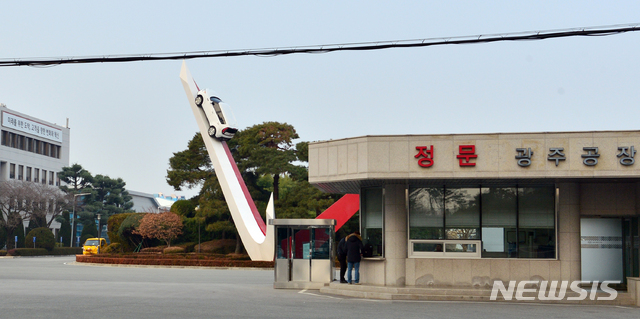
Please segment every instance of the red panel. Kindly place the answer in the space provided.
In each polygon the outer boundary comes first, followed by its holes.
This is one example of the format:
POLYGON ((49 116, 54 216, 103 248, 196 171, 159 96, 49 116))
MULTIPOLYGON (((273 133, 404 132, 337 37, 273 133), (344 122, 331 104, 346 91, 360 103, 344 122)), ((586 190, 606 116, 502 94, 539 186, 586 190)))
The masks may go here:
POLYGON ((337 223, 335 229, 336 233, 359 209, 359 194, 346 194, 331 206, 318 216, 317 215, 316 219, 335 219, 337 223))
POLYGON ((249 205, 255 218, 258 225, 264 234, 266 235, 266 225, 259 212, 253 200, 239 171, 234 159, 226 142, 222 140, 222 144, 226 152, 229 161, 235 173, 237 179, 245 196, 245 198, 249 205))

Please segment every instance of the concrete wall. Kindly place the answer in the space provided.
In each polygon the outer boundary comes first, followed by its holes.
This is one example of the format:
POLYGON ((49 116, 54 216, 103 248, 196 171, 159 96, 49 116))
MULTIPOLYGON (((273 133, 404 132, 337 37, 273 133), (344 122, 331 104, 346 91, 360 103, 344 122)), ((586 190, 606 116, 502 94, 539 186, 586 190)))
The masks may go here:
POLYGON ((327 183, 349 180, 376 179, 421 179, 450 178, 531 178, 568 177, 583 178, 616 177, 624 178, 633 177, 640 177, 640 164, 625 166, 620 163, 618 147, 631 147, 640 148, 640 131, 622 131, 616 132, 529 133, 509 134, 431 135, 369 136, 322 142, 309 143, 309 179, 312 184, 327 183), (474 145, 477 158, 471 161, 477 164, 472 167, 460 167, 458 158, 460 145, 474 145), (434 147, 434 163, 432 167, 424 168, 418 165, 416 146, 434 147), (516 159, 516 148, 532 148, 531 166, 525 167, 519 166, 516 159), (598 147, 600 156, 596 166, 588 166, 583 163, 582 155, 588 154, 583 147, 598 147), (564 148, 565 159, 556 166, 554 161, 547 160, 551 148, 564 148))

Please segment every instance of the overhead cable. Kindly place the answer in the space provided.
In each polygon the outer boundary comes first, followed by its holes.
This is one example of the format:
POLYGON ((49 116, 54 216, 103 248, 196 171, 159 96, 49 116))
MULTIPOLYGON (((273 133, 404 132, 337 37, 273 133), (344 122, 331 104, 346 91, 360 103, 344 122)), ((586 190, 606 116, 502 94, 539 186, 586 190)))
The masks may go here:
POLYGON ((640 31, 640 24, 628 24, 606 26, 577 28, 557 30, 537 31, 467 36, 405 40, 352 43, 289 47, 239 50, 221 50, 166 53, 116 55, 108 55, 77 57, 22 58, 0 59, 0 67, 15 66, 32 66, 39 67, 66 64, 101 63, 168 60, 178 60, 202 58, 249 56, 274 56, 304 53, 326 53, 340 51, 361 51, 378 50, 394 48, 409 48, 456 44, 466 44, 485 43, 503 41, 528 41, 567 37, 584 36, 605 36, 629 32, 640 31))

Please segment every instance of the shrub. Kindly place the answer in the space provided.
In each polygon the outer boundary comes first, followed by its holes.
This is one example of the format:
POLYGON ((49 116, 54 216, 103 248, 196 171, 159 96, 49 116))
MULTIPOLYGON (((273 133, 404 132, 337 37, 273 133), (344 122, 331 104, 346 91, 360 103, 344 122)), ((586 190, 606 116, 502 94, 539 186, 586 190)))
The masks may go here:
POLYGON ((121 243, 113 243, 109 245, 103 250, 103 253, 123 253, 123 248, 121 243))
POLYGON ((122 221, 116 231, 115 227, 113 229, 120 238, 123 245, 123 249, 126 251, 133 251, 136 246, 142 241, 142 236, 134 234, 133 231, 135 231, 140 224, 141 219, 143 218, 146 213, 130 213, 122 215, 127 215, 122 221))
POLYGON ((185 249, 182 247, 175 246, 173 247, 168 247, 163 250, 163 253, 166 254, 178 254, 185 253, 185 249))
POLYGON ((0 250, 0 256, 6 256, 7 255, 7 251, 3 250, 0 250))
POLYGON ((43 248, 49 251, 52 251, 55 245, 55 238, 53 234, 49 228, 45 227, 40 227, 34 229, 29 232, 25 238, 25 246, 31 248, 34 243, 33 239, 35 238, 35 248, 43 248))
MULTIPOLYGON (((236 239, 222 239, 220 240, 215 240, 204 242, 200 244, 200 253, 212 253, 227 254, 235 252, 236 243, 236 239)), ((198 245, 193 249, 198 253, 198 245)))
POLYGON ((125 240, 118 235, 118 231, 122 223, 127 217, 134 213, 120 213, 122 214, 117 214, 110 216, 107 222, 107 234, 111 243, 120 243, 126 246, 125 240))
POLYGON ((145 253, 159 253, 163 252, 163 250, 168 246, 158 246, 156 247, 152 247, 142 248, 140 252, 145 253))
POLYGON ((186 242, 188 243, 183 243, 175 245, 178 247, 182 247, 183 248, 185 252, 189 253, 190 252, 194 252, 194 249, 197 244, 193 242, 186 242))

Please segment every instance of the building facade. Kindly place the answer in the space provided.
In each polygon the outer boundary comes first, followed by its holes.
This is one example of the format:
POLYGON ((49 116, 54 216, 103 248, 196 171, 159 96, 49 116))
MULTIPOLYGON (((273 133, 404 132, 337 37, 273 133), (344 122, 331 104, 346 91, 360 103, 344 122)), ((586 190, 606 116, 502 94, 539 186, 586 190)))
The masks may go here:
POLYGON ((360 220, 363 240, 373 253, 361 263, 361 283, 389 286, 458 286, 491 287, 494 281, 561 280, 614 280, 626 285, 626 277, 637 277, 640 262, 638 233, 640 210, 640 163, 635 164, 635 155, 640 143, 640 131, 612 132, 525 133, 503 134, 368 136, 309 143, 309 182, 326 192, 360 194, 360 220))
MULTIPOLYGON (((64 167, 69 165, 70 129, 15 111, 0 103, 0 182, 14 180, 33 183, 40 183, 54 187, 61 185, 57 174, 64 167)), ((54 232, 59 228, 59 224, 54 221, 51 226, 54 232)))

